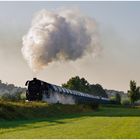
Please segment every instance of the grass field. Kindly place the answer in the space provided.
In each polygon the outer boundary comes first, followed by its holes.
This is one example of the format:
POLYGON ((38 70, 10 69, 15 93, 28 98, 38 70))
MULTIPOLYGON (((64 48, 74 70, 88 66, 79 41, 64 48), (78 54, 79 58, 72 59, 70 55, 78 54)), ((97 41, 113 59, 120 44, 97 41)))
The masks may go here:
POLYGON ((46 119, 36 119, 28 120, 8 121, 0 121, 0 138, 66 138, 64 139, 71 138, 124 138, 140 138, 140 109, 138 108, 117 108, 107 107, 103 107, 98 110, 87 113, 83 112, 84 113, 75 114, 59 115, 61 116, 50 117, 46 119))

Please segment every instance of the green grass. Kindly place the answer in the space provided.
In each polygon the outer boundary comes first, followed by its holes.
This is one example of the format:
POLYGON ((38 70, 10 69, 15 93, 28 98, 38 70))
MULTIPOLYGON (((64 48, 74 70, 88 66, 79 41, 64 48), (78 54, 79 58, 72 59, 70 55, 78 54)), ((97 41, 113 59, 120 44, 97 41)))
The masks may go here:
POLYGON ((0 138, 41 138, 66 138, 64 139, 71 138, 100 138, 98 139, 105 138, 121 138, 119 139, 126 138, 140 138, 140 108, 124 108, 106 107, 102 107, 98 110, 92 112, 74 113, 62 115, 55 116, 42 119, 23 120, 13 121, 0 121, 0 138))

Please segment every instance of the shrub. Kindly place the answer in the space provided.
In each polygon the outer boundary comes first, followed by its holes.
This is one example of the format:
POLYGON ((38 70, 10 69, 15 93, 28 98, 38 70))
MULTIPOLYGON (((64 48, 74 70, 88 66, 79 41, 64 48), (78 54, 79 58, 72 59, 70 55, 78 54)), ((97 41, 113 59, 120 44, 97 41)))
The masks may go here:
POLYGON ((11 93, 6 93, 2 95, 1 98, 2 100, 15 101, 21 100, 21 93, 9 94, 11 93))
POLYGON ((110 97, 110 102, 112 105, 116 105, 121 104, 117 102, 115 98, 116 97, 112 97, 111 99, 110 97))
POLYGON ((121 104, 125 106, 129 106, 130 104, 130 102, 127 98, 126 100, 122 100, 121 104))

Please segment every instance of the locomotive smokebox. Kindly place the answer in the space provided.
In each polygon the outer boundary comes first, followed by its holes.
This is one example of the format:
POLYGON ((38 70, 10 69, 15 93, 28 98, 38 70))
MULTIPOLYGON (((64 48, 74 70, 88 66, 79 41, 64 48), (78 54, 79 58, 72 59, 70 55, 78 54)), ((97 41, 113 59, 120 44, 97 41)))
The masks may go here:
POLYGON ((25 85, 29 87, 28 88, 26 92, 26 96, 27 100, 34 101, 43 99, 42 98, 41 85, 41 81, 39 80, 35 77, 36 78, 32 78, 34 79, 30 81, 28 80, 25 85))

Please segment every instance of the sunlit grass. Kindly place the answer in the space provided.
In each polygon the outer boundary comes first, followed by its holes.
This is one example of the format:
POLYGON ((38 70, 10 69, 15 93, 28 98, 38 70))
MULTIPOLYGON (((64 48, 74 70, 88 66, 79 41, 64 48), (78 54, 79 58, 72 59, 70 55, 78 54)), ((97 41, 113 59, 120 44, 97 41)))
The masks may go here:
POLYGON ((140 110, 139 108, 135 109, 129 108, 111 108, 108 107, 104 108, 100 108, 99 110, 90 112, 89 113, 71 114, 64 115, 51 117, 43 119, 24 120, 14 121, 1 121, 0 124, 1 129, 0 130, 0 138, 66 138, 64 139, 71 138, 124 138, 140 138, 140 110))

